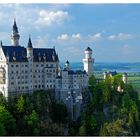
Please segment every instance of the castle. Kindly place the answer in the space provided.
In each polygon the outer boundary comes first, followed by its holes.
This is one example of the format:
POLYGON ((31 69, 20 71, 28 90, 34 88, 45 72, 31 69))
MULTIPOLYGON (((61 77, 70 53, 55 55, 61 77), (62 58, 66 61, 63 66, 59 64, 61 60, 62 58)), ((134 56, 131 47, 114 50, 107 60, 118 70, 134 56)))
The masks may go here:
POLYGON ((59 58, 56 52, 54 47, 52 48, 37 48, 33 47, 30 35, 27 45, 27 47, 21 46, 19 42, 20 36, 17 25, 15 19, 14 22, 11 37, 11 45, 6 46, 1 43, 0 46, 0 92, 7 98, 11 96, 17 96, 21 94, 27 94, 25 93, 31 94, 37 90, 46 90, 51 89, 55 91, 55 97, 59 102, 63 101, 66 105, 72 118, 76 118, 80 115, 82 100, 82 90, 88 86, 88 78, 92 75, 93 71, 93 66, 94 60, 92 57, 92 49, 88 47, 85 51, 85 58, 83 59, 84 69, 83 71, 79 70, 78 71, 74 71, 70 69, 70 63, 67 61, 63 69, 60 68, 59 63, 59 58))
MULTIPOLYGON (((108 71, 109 72, 104 72, 104 80, 108 77, 112 77, 118 74, 115 70, 114 72, 108 71)), ((121 79, 123 82, 123 83, 127 84, 128 82, 128 76, 126 72, 124 74, 123 72, 121 79)), ((121 86, 120 84, 117 88, 117 91, 120 92, 124 92, 124 91, 121 86)))
MULTIPOLYGON (((111 77, 112 77, 118 74, 115 70, 114 72, 109 71, 108 72, 104 72, 104 78, 105 80, 108 76, 111 77)), ((126 72, 125 71, 122 75, 122 81, 125 83, 129 82, 128 81, 128 76, 126 72)))

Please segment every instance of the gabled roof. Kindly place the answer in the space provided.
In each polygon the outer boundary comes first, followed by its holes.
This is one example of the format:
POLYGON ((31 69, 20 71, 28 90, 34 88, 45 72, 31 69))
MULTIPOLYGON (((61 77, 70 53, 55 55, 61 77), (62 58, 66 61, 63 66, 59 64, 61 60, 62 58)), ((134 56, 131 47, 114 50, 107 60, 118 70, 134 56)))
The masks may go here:
MULTIPOLYGON (((19 46, 1 46, 5 55, 5 57, 9 57, 9 62, 24 62, 28 61, 27 56, 27 51, 25 47, 19 46)), ((45 61, 50 62, 54 62, 58 61, 58 56, 55 51, 55 49, 45 48, 33 48, 33 61, 35 62, 39 62, 43 61, 43 62, 45 61)))
POLYGON ((2 46, 3 51, 6 57, 9 57, 9 62, 26 62, 27 61, 26 52, 26 48, 20 46, 14 47, 16 46, 2 46))
POLYGON ((42 48, 33 48, 33 50, 34 62, 43 61, 44 61, 44 58, 46 58, 46 61, 49 62, 54 62, 58 61, 58 57, 55 51, 55 49, 51 48, 46 48, 48 49, 42 48))
POLYGON ((86 72, 84 71, 78 70, 76 71, 70 70, 69 69, 68 74, 73 74, 71 75, 76 74, 86 74, 86 72))
POLYGON ((112 72, 110 70, 109 74, 111 74, 113 76, 117 75, 117 72, 116 71, 112 72))

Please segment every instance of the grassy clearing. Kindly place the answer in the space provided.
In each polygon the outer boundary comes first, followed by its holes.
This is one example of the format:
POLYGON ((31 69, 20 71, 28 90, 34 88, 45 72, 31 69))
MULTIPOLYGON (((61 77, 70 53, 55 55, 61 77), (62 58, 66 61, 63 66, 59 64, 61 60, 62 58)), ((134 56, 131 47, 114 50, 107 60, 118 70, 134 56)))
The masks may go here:
POLYGON ((138 73, 131 73, 129 74, 128 75, 128 83, 132 84, 133 86, 139 93, 140 95, 140 74, 138 73))
POLYGON ((131 82, 139 82, 140 81, 140 77, 128 77, 128 81, 131 82))

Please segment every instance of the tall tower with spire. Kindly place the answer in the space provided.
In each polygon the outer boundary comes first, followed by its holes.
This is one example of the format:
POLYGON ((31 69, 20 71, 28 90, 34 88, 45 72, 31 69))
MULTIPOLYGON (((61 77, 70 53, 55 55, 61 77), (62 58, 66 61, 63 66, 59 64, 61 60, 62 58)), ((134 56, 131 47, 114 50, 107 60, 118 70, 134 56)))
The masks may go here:
POLYGON ((85 58, 83 59, 84 69, 87 73, 88 75, 89 78, 93 73, 93 68, 94 58, 92 58, 92 50, 89 46, 85 51, 85 58))
POLYGON ((13 46, 19 46, 19 42, 20 36, 18 30, 17 23, 16 25, 16 20, 14 18, 14 22, 12 30, 11 38, 11 42, 13 46))
POLYGON ((29 38, 27 46, 27 57, 29 61, 32 61, 33 57, 33 48, 30 35, 29 34, 29 38))
POLYGON ((28 71, 29 69, 28 75, 30 78, 30 80, 28 80, 29 84, 28 82, 29 87, 29 91, 33 91, 33 72, 32 74, 33 70, 33 48, 30 35, 29 34, 29 38, 26 50, 27 52, 28 66, 28 71))

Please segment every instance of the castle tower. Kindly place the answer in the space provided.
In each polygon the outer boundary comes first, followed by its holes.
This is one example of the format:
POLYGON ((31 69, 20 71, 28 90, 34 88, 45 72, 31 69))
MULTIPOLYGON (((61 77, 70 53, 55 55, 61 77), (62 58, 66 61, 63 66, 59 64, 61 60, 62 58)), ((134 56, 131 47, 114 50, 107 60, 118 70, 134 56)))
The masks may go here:
POLYGON ((33 57, 33 48, 30 36, 29 37, 27 48, 27 57, 29 61, 32 61, 33 57))
POLYGON ((92 58, 92 50, 89 46, 85 51, 85 58, 83 59, 84 69, 87 73, 89 77, 93 74, 93 68, 94 58, 92 58))
POLYGON ((16 25, 16 20, 14 19, 13 29, 12 29, 11 42, 13 46, 19 46, 19 42, 20 36, 18 30, 17 23, 16 25))
POLYGON ((29 93, 31 90, 31 94, 33 90, 33 48, 30 36, 29 37, 29 38, 26 50, 27 50, 27 54, 28 64, 29 65, 28 70, 28 75, 30 78, 30 80, 28 80, 29 84, 28 82, 29 88, 29 93))
POLYGON ((127 73, 125 73, 122 75, 122 79, 124 83, 127 83, 128 79, 127 73))
POLYGON ((70 66, 70 64, 68 60, 67 60, 65 64, 65 67, 68 71, 70 68, 69 64, 70 66))
POLYGON ((105 72, 102 74, 104 75, 104 79, 106 79, 108 74, 109 73, 105 72))

